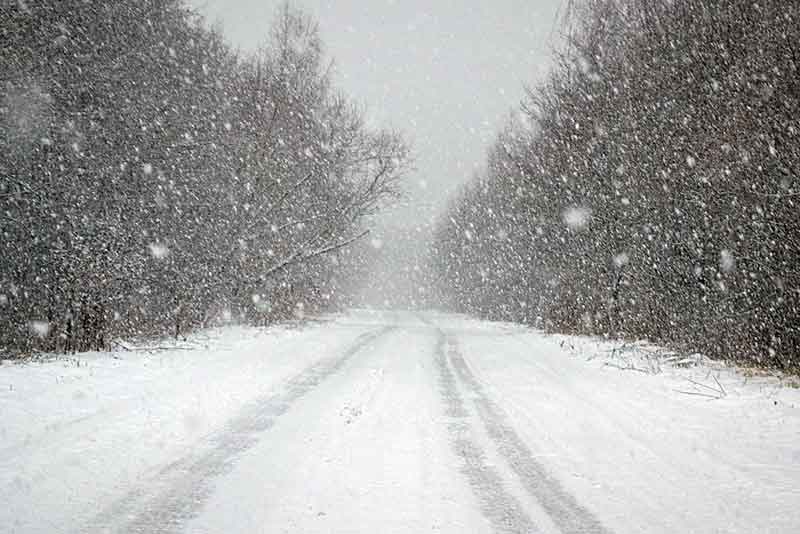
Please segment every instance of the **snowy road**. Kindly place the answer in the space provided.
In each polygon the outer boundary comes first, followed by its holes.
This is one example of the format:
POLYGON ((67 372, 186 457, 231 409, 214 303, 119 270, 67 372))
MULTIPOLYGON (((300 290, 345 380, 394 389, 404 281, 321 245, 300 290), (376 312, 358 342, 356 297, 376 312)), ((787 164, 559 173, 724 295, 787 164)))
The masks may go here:
POLYGON ((162 532, 166 533, 293 532, 797 532, 800 525, 800 393, 769 378, 751 378, 708 363, 689 368, 659 367, 654 373, 630 372, 653 362, 632 353, 621 367, 611 344, 582 339, 547 336, 514 325, 486 323, 449 315, 360 311, 301 329, 222 329, 195 350, 84 356, 81 365, 64 361, 0 368, 0 532, 162 532), (724 388, 719 398, 689 394, 710 386, 724 388))

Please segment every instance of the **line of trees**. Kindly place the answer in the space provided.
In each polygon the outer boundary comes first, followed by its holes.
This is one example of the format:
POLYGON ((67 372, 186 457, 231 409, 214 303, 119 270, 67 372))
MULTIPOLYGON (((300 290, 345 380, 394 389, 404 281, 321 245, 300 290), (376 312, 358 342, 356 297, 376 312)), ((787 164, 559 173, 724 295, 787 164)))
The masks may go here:
POLYGON ((559 331, 650 339, 700 350, 708 355, 797 369, 800 343, 800 4, 781 0, 596 0, 572 3, 563 49, 547 82, 531 90, 490 151, 486 173, 473 181, 451 207, 436 231, 434 269, 441 302, 450 308, 491 318, 520 321, 559 331))
POLYGON ((0 351, 97 349, 106 346, 112 336, 178 334, 227 314, 262 322, 326 304, 337 290, 337 273, 347 268, 346 246, 366 234, 364 219, 395 193, 407 158, 407 147, 396 133, 367 129, 360 110, 332 87, 330 70, 315 22, 303 13, 283 5, 263 48, 256 54, 241 57, 180 0, 120 0, 112 2, 28 0, 0 5, 0 351))

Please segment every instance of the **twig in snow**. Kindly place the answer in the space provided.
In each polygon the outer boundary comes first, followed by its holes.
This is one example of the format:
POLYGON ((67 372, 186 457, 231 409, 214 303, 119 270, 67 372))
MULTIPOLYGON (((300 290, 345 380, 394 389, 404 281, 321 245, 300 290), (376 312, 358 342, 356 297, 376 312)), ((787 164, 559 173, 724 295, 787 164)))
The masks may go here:
POLYGON ((698 396, 706 398, 713 400, 718 400, 722 398, 722 397, 714 395, 704 393, 700 392, 694 392, 679 390, 678 391, 677 389, 673 391, 680 393, 688 395, 698 396))
POLYGON ((605 362, 604 366, 612 367, 621 370, 636 371, 645 374, 653 374, 646 370, 635 367, 631 362, 625 367, 615 364, 609 362, 605 362))
POLYGON ((714 379, 718 386, 720 391, 723 393, 723 396, 727 396, 727 393, 721 384, 716 376, 714 376, 714 379))
POLYGON ((712 387, 702 383, 696 381, 688 377, 687 380, 696 386, 704 388, 708 390, 721 397, 726 397, 726 392, 717 379, 715 375, 713 378, 717 384, 717 388, 712 387))
POLYGON ((696 391, 691 392, 680 390, 674 390, 677 392, 696 396, 700 396, 716 400, 718 400, 726 397, 727 393, 715 375, 713 377, 718 387, 716 388, 689 378, 686 379, 695 387, 696 391), (709 393, 699 390, 701 388, 711 393, 709 393))
POLYGON ((111 343, 121 348, 126 351, 131 351, 132 349, 121 342, 114 340, 112 340, 111 343))

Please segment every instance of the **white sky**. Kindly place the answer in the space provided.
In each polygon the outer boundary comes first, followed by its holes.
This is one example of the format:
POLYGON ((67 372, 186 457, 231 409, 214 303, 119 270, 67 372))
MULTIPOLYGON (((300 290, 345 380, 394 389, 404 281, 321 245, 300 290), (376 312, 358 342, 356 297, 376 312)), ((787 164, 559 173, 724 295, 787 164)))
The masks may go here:
MULTIPOLYGON (((475 169, 483 166, 488 147, 514 107, 522 99, 525 84, 535 84, 547 72, 558 33, 556 18, 566 0, 297 0, 292 4, 302 8, 317 18, 329 56, 335 59, 338 86, 366 107, 370 120, 377 124, 401 130, 413 146, 416 171, 408 180, 409 199, 423 218, 443 207, 448 194, 458 185, 470 179, 475 169)), ((210 23, 219 23, 230 42, 244 51, 255 50, 264 40, 281 0, 187 0, 207 16, 210 23)), ((388 216, 408 218, 409 210, 398 210, 388 216)))

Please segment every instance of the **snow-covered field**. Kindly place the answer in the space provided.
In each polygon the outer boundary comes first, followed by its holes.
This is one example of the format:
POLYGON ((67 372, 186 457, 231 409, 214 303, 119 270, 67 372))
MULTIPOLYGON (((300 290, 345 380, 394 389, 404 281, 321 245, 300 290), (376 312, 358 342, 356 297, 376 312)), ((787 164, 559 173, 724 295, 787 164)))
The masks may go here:
POLYGON ((262 329, 233 327, 200 333, 179 349, 83 354, 75 358, 0 367, 0 532, 590 532, 798 532, 800 523, 800 391, 773 377, 751 375, 699 359, 682 368, 654 356, 652 346, 625 347, 591 339, 545 335, 516 325, 488 323, 452 315, 357 311, 303 326, 262 329))

